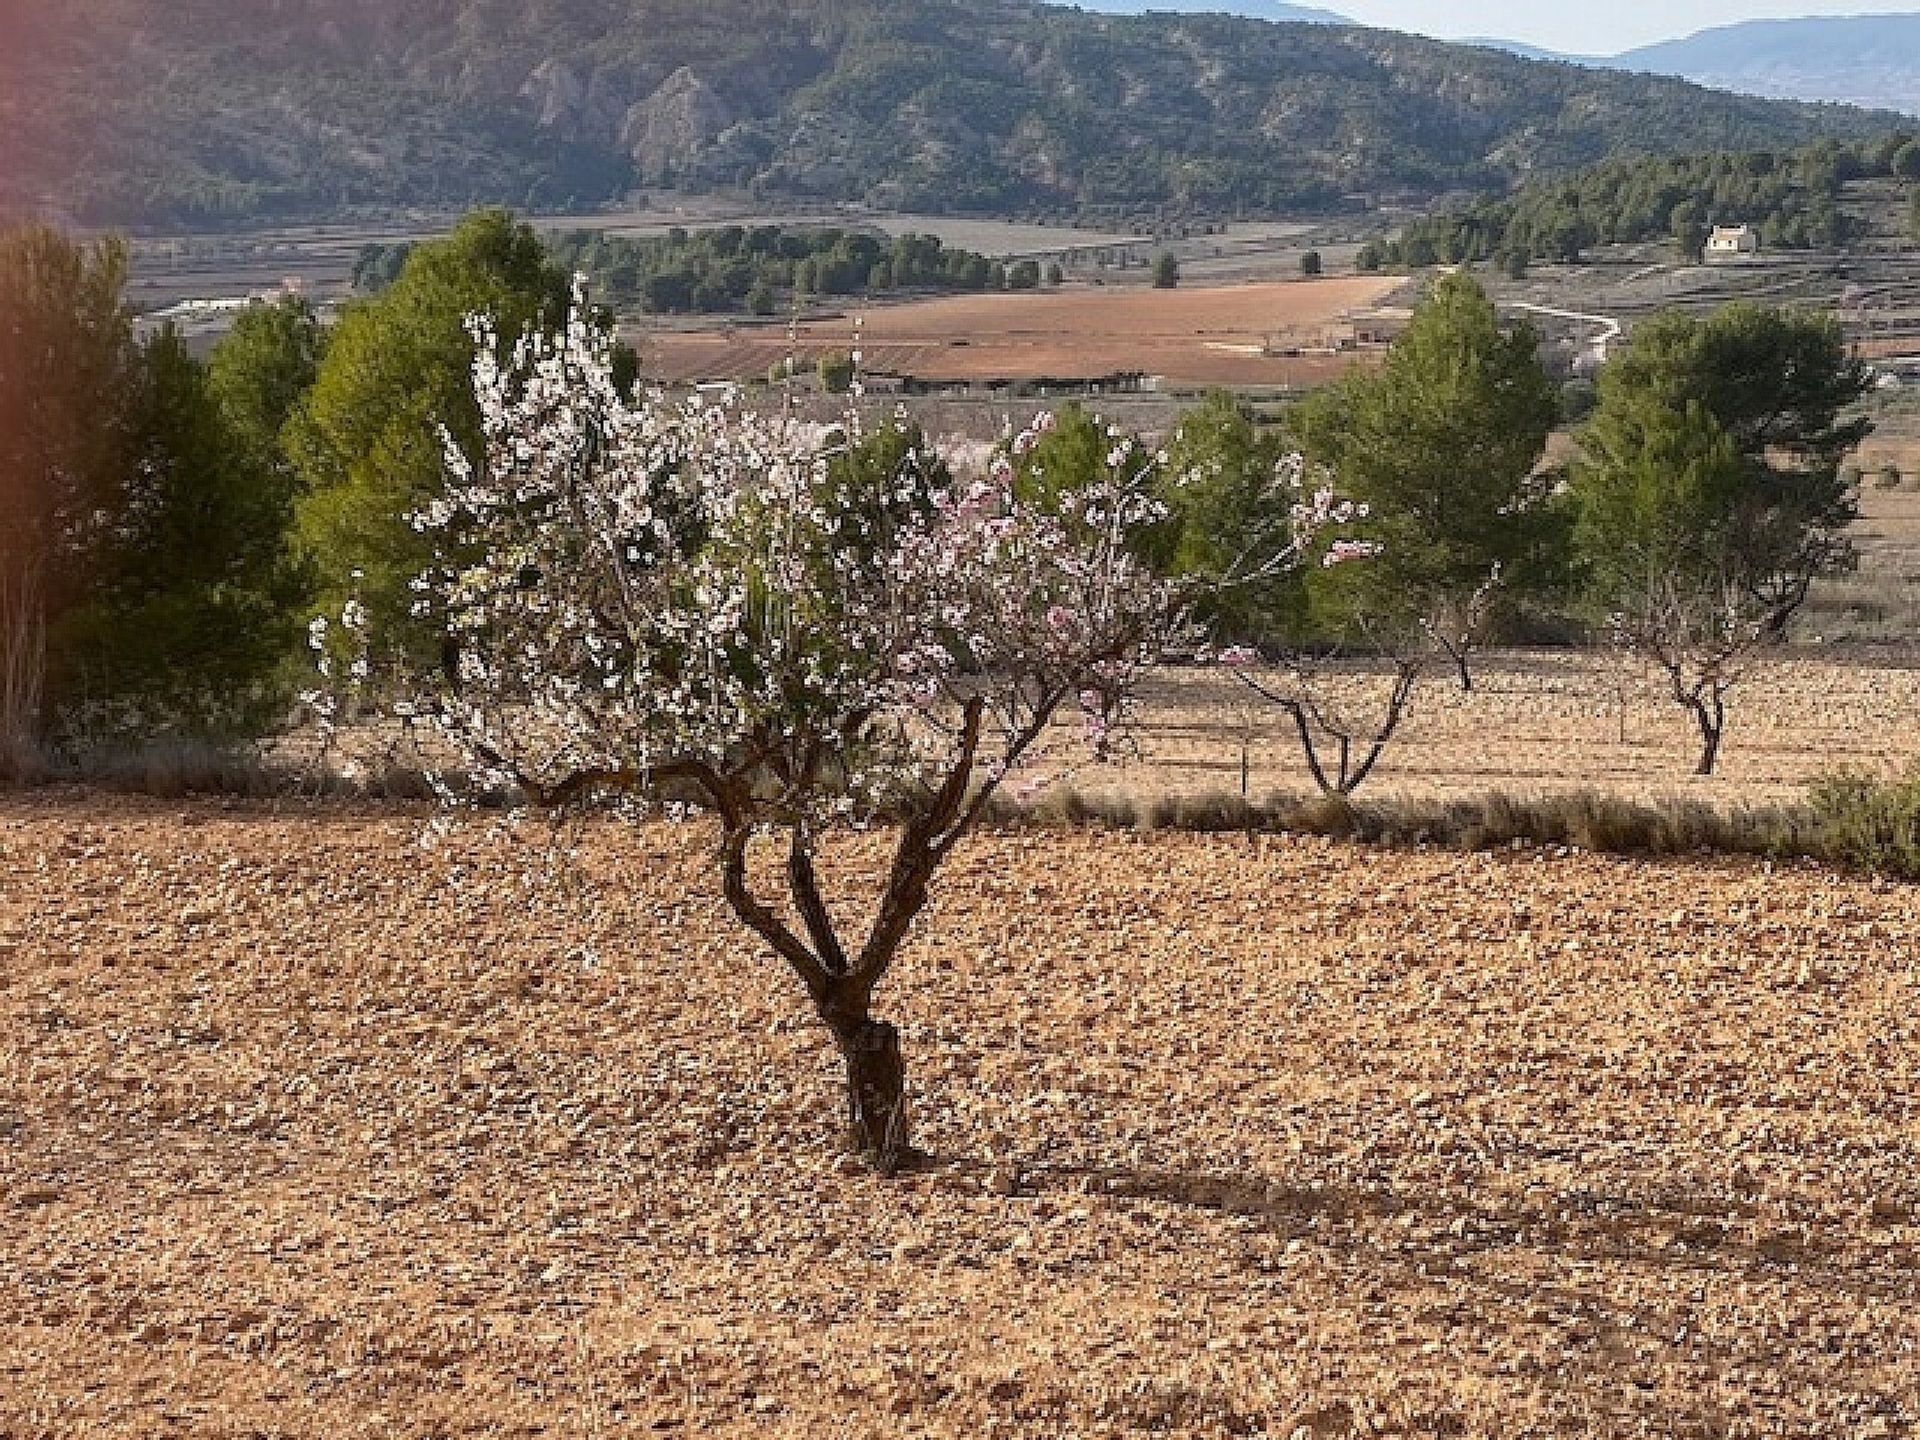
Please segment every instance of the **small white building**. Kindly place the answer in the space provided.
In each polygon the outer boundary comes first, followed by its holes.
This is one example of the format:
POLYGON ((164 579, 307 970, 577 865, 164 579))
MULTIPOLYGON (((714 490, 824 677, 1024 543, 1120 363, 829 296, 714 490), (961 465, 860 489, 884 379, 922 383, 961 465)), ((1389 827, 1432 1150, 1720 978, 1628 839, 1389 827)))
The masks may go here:
POLYGON ((1731 227, 1714 226, 1705 246, 1705 258, 1709 263, 1740 258, 1757 254, 1760 249, 1760 235, 1750 224, 1731 227))

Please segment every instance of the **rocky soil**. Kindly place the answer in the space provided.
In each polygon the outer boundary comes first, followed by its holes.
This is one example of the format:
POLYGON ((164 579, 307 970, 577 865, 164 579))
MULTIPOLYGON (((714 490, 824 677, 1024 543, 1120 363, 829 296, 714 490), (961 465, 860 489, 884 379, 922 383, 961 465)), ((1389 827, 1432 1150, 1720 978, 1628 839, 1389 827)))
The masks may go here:
MULTIPOLYGON (((1379 854, 1321 842, 1163 836, 987 834, 962 851, 885 1000, 905 1031, 926 1170, 885 1182, 836 1154, 837 1073, 789 978, 722 915, 703 829, 473 825, 422 848, 422 813, 118 801, 55 792, 0 801, 0 1436, 1119 1436, 1905 1436, 1920 1422, 1920 893, 1792 867, 1630 864, 1580 856, 1379 854)), ((853 898, 882 862, 880 836, 837 849, 829 875, 853 898)))

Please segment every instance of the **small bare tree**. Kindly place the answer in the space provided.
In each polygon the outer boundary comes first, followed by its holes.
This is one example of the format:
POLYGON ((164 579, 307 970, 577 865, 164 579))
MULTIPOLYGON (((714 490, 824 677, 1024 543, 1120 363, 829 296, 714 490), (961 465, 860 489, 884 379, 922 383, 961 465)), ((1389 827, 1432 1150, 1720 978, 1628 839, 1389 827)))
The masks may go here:
POLYGON ((1263 669, 1259 655, 1248 649, 1229 650, 1224 657, 1246 689, 1285 712, 1292 719, 1309 774, 1323 794, 1350 797, 1369 779, 1406 716, 1430 657, 1419 651, 1388 656, 1386 675, 1358 675, 1332 657, 1292 651, 1263 669))
POLYGON ((1696 773, 1706 778, 1716 771, 1726 729, 1728 694, 1748 676, 1770 644, 1778 609, 1757 599, 1752 586, 1730 577, 1690 582, 1671 571, 1649 579, 1643 600, 1613 617, 1616 642, 1652 663, 1665 678, 1673 701, 1687 711, 1696 725, 1702 746, 1696 773))
POLYGON ((1502 586, 1503 565, 1496 560, 1484 580, 1475 589, 1434 589, 1419 626, 1435 650, 1453 667, 1462 693, 1471 693, 1474 688, 1473 659, 1484 644, 1502 586))

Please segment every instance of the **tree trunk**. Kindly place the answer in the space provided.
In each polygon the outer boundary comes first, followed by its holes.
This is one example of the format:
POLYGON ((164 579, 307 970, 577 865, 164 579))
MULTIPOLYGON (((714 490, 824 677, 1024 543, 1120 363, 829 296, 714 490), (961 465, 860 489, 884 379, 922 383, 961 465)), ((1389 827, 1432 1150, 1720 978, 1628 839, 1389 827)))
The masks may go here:
POLYGON ((0 575, 0 775, 17 766, 24 770, 39 738, 46 669, 46 619, 34 565, 30 560, 17 576, 0 575))
POLYGON ((1715 772, 1724 731, 1724 714, 1715 707, 1701 705, 1696 708, 1696 719, 1701 733, 1703 748, 1696 774, 1702 777, 1711 777, 1715 772))
POLYGON ((865 1016, 852 1021, 826 1017, 848 1070, 849 1138, 852 1148, 884 1174, 895 1173, 911 1153, 905 1085, 905 1069, 897 1027, 865 1016))
POLYGON ((1474 681, 1469 656, 1463 651, 1455 653, 1453 657, 1457 672, 1459 682, 1462 692, 1471 694, 1474 690, 1474 681))

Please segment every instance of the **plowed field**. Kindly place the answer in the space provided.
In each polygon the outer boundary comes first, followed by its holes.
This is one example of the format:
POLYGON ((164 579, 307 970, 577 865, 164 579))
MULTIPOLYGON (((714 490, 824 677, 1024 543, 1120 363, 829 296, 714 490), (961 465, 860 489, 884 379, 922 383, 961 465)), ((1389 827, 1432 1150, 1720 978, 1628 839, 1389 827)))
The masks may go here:
MULTIPOLYGON (((962 851, 884 999, 905 1034, 926 1170, 888 1182, 853 1169, 833 1148, 838 1077, 790 979, 724 918, 700 828, 465 829, 423 850, 420 814, 118 801, 55 792, 0 801, 0 1436, 1119 1436, 1910 1436, 1920 1403, 1920 893, 1800 869, 1364 852, 1317 841, 990 833, 962 851)), ((829 856, 833 890, 854 898, 882 865, 882 837, 862 837, 829 856)))

